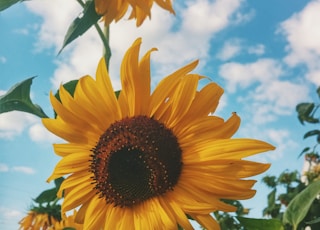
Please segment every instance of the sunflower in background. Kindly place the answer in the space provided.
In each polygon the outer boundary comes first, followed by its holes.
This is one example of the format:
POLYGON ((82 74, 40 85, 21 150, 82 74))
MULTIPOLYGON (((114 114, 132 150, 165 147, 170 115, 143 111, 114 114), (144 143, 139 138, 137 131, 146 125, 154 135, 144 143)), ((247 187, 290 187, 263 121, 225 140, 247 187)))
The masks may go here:
POLYGON ((60 221, 53 216, 46 213, 39 213, 35 211, 31 210, 30 210, 27 215, 28 216, 25 217, 19 222, 20 226, 19 230, 27 230, 34 229, 41 230, 52 229, 51 226, 52 226, 59 222, 60 221))
POLYGON ((48 229, 51 230, 67 230, 65 229, 72 230, 70 229, 77 230, 82 230, 83 228, 82 224, 77 223, 76 224, 75 219, 77 212, 78 211, 74 210, 72 215, 67 216, 65 213, 61 221, 55 223, 52 228, 48 229))
POLYGON ((151 18, 151 9, 155 1, 158 5, 162 8, 174 14, 174 9, 173 11, 171 0, 138 0, 140 1, 132 0, 95 0, 95 9, 98 14, 103 16, 103 19, 106 25, 109 25, 113 20, 118 21, 125 15, 130 5, 131 9, 131 13, 128 19, 136 19, 136 26, 140 26, 147 17, 151 18))
POLYGON ((116 98, 103 58, 99 63, 95 80, 89 76, 82 77, 77 84, 73 97, 61 86, 59 90, 61 101, 51 94, 51 102, 57 115, 55 119, 43 118, 43 123, 48 130, 67 141, 67 143, 53 145, 56 154, 62 157, 48 181, 68 175, 61 185, 58 196, 64 195, 62 206, 62 214, 79 206, 76 219, 86 229, 176 229, 180 226, 185 229, 194 229, 189 221, 188 216, 199 222, 206 229, 219 229, 219 225, 209 213, 219 210, 229 212, 236 211, 234 206, 224 203, 221 199, 241 200, 253 197, 255 193, 252 187, 256 181, 243 179, 265 172, 271 165, 242 160, 246 157, 274 149, 271 145, 262 141, 250 139, 230 139, 240 126, 240 119, 235 112, 226 121, 219 117, 211 115, 218 105, 219 100, 224 90, 216 84, 211 82, 198 91, 198 82, 205 77, 190 73, 197 65, 197 61, 190 63, 163 79, 151 94, 150 83, 150 56, 152 49, 139 60, 139 54, 141 39, 137 39, 126 53, 121 66, 121 75, 122 90, 116 98))

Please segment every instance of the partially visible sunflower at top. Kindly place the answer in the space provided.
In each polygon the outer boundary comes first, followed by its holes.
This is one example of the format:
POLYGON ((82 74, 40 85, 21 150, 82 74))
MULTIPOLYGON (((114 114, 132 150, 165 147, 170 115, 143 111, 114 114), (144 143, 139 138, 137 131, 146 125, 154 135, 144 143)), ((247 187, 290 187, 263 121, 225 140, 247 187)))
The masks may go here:
POLYGON ((269 168, 269 164, 257 163, 242 159, 252 155, 274 149, 271 145, 262 141, 250 139, 231 138, 239 127, 240 119, 234 112, 228 120, 209 114, 215 111, 223 91, 218 85, 211 82, 198 91, 198 83, 202 76, 190 73, 196 66, 198 62, 192 62, 163 79, 151 93, 150 86, 150 56, 152 49, 139 60, 139 54, 141 39, 137 39, 126 53, 121 66, 121 76, 122 89, 118 98, 116 97, 103 58, 99 63, 95 79, 89 76, 80 78, 75 90, 73 97, 61 86, 59 90, 61 101, 51 94, 51 102, 58 116, 54 119, 43 119, 44 125, 53 133, 65 139, 67 143, 53 145, 55 152, 62 157, 48 181, 67 175, 60 188, 58 196, 64 195, 62 209, 63 213, 74 208, 80 207, 75 220, 83 223, 83 229, 176 229, 180 226, 185 229, 192 229, 187 214, 208 229, 219 229, 219 225, 210 214, 214 211, 235 211, 235 207, 224 203, 221 199, 231 199, 238 200, 252 198, 256 192, 252 188, 254 180, 244 178, 260 174, 269 168))
POLYGON ((120 20, 126 13, 130 5, 131 8, 131 13, 128 19, 136 19, 136 26, 140 26, 147 17, 151 18, 151 9, 155 1, 158 5, 162 8, 174 14, 175 13, 172 6, 171 0, 137 0, 139 1, 133 0, 95 0, 95 9, 98 14, 103 16, 103 19, 106 25, 109 25, 113 20, 116 21, 120 20))

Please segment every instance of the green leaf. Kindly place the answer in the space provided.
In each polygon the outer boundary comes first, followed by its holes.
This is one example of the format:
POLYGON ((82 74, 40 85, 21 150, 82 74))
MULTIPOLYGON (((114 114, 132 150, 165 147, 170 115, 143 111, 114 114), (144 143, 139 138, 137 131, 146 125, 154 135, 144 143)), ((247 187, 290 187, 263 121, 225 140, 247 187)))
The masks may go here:
POLYGON ((57 189, 55 188, 51 188, 53 189, 46 190, 41 193, 34 201, 41 204, 42 203, 47 203, 53 201, 57 198, 57 189))
POLYGON ((15 85, 4 95, 0 96, 0 113, 3 113, 13 111, 18 111, 27 112, 35 115, 41 118, 45 118, 48 117, 44 112, 39 105, 33 104, 30 98, 30 88, 34 77, 25 80, 15 85))
MULTIPOLYGON (((73 97, 76 86, 79 80, 72 80, 64 84, 63 85, 63 86, 72 97, 73 97)), ((55 95, 56 98, 61 102, 60 96, 60 92, 58 89, 55 95)), ((57 115, 55 111, 54 112, 54 117, 56 118, 57 115)))
POLYGON ((71 227, 64 227, 63 230, 77 230, 75 228, 71 227))
POLYGON ((2 11, 19 2, 23 0, 1 0, 0 3, 0 11, 2 11))
POLYGON ((56 191, 58 191, 61 185, 64 180, 64 179, 65 178, 61 177, 54 180, 54 182, 56 187, 56 191))
POLYGON ((298 113, 298 114, 302 115, 309 116, 312 111, 313 110, 315 105, 313 104, 315 103, 301 103, 296 106, 296 110, 298 113))
POLYGON ((119 98, 119 96, 121 92, 121 90, 116 90, 118 91, 115 91, 116 98, 119 98))
POLYGON ((101 18, 101 16, 96 13, 95 8, 94 1, 90 0, 85 3, 82 15, 76 18, 69 27, 66 35, 65 36, 63 44, 61 50, 60 49, 59 54, 64 48, 65 47, 78 37, 85 33, 85 32, 101 18))
POLYGON ((310 147, 305 147, 299 155, 298 158, 299 158, 306 152, 310 150, 310 147))
MULTIPOLYGON (((73 97, 75 89, 79 80, 72 80, 64 84, 63 85, 63 86, 72 97, 73 97)), ((61 102, 59 90, 58 89, 55 95, 56 98, 61 102)))
POLYGON ((306 224, 310 225, 318 223, 320 223, 320 217, 317 218, 311 221, 305 222, 306 224))
POLYGON ((310 130, 312 131, 308 131, 306 134, 305 132, 304 139, 311 136, 320 134, 320 130, 310 130))
POLYGON ((238 219, 242 226, 249 230, 283 230, 283 227, 281 221, 277 219, 258 219, 239 217, 235 217, 238 219))
POLYGON ((320 192, 320 180, 319 180, 310 184, 291 201, 288 206, 284 214, 283 218, 283 222, 284 224, 288 223, 292 225, 294 230, 295 229, 296 229, 298 225, 304 218, 309 210, 312 203, 316 197, 320 192))
POLYGON ((298 118, 301 123, 304 124, 304 121, 308 120, 309 117, 310 119, 310 114, 313 110, 315 105, 313 104, 315 103, 301 103, 296 106, 296 110, 298 113, 298 118))
POLYGON ((274 191, 271 191, 268 195, 268 206, 272 207, 275 203, 276 199, 276 189, 276 188, 272 190, 274 191))

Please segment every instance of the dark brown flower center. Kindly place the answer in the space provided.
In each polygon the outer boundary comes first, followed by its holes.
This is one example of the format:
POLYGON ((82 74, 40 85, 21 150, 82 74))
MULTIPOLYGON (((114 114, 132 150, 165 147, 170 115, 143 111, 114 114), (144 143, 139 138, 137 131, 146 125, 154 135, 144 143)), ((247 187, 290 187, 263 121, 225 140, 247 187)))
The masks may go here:
POLYGON ((96 146, 93 150, 91 166, 91 171, 94 175, 95 187, 101 198, 105 198, 107 203, 112 203, 116 206, 129 207, 144 201, 150 198, 163 194, 174 187, 178 181, 181 171, 182 166, 181 157, 181 149, 175 136, 172 131, 156 120, 145 116, 135 116, 137 117, 125 118, 112 124, 100 138, 96 146))

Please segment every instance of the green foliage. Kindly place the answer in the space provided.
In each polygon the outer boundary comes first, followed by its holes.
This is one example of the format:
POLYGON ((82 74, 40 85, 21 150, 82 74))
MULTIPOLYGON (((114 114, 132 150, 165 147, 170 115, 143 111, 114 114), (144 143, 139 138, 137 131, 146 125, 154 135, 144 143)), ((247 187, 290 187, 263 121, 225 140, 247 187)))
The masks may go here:
POLYGON ((53 216, 56 220, 61 220, 61 205, 57 203, 60 199, 56 195, 64 179, 62 176, 61 178, 59 178, 55 179, 54 184, 55 182, 55 187, 44 191, 39 194, 34 200, 36 204, 30 209, 38 213, 45 213, 49 215, 49 216, 53 216))
POLYGON ((299 180, 300 177, 297 171, 290 172, 286 171, 281 173, 278 178, 271 176, 264 177, 262 181, 270 187, 268 183, 271 177, 273 182, 274 181, 276 185, 272 187, 273 189, 268 196, 268 205, 263 211, 263 215, 278 219, 283 221, 285 229, 289 230, 293 229, 297 229, 311 224, 317 226, 318 222, 314 221, 315 219, 319 218, 320 212, 320 201, 316 198, 320 191, 320 181, 314 182, 307 186, 299 180), (276 195, 277 190, 279 186, 284 187, 285 191, 277 196, 276 195))
POLYGON ((0 3, 0 12, 19 2, 21 2, 24 0, 1 0, 0 3))
POLYGON ((69 44, 77 38, 86 32, 92 25, 96 24, 101 17, 101 16, 96 13, 95 8, 94 1, 92 0, 88 0, 83 6, 83 11, 81 15, 75 19, 69 27, 66 35, 65 36, 63 44, 61 49, 59 53, 69 44))
POLYGON ((285 171, 278 176, 280 177, 272 176, 266 176, 261 180, 269 187, 273 189, 268 195, 268 205, 263 211, 263 215, 281 219, 283 213, 280 212, 282 205, 287 206, 292 199, 301 191, 305 188, 305 185, 300 181, 300 177, 297 171, 289 172, 285 171), (276 197, 278 186, 285 187, 285 192, 277 196, 276 197))
MULTIPOLYGON (((316 198, 318 197, 320 192, 320 174, 319 169, 315 170, 311 166, 309 170, 306 174, 309 184, 307 185, 300 180, 300 176, 297 171, 290 172, 285 171, 278 176, 267 176, 263 178, 263 182, 272 189, 268 196, 268 206, 264 209, 263 214, 265 216, 271 216, 272 218, 276 218, 282 221, 286 230, 297 229, 303 229, 308 225, 312 225, 312 229, 320 229, 320 200, 316 198), (284 187, 284 192, 276 196, 279 187, 284 187), (283 207, 286 211, 281 211, 283 207)), ((300 123, 304 125, 305 123, 316 124, 320 123, 317 111, 320 105, 313 102, 305 102, 297 105, 296 109, 300 123)), ((317 151, 317 147, 320 141, 320 130, 314 129, 304 134, 303 139, 317 136, 317 142, 313 148, 306 146, 298 156, 305 155, 305 160, 316 165, 320 162, 320 158, 317 151)), ((317 93, 320 99, 320 87, 317 88, 317 93)))
POLYGON ((57 198, 56 193, 57 195, 57 191, 56 188, 54 188, 46 190, 41 193, 40 194, 37 198, 34 199, 35 202, 40 203, 45 203, 53 201, 57 198))
POLYGON ((61 178, 59 178, 54 181, 55 185, 55 187, 44 191, 38 195, 38 197, 34 199, 35 202, 40 204, 53 202, 54 201, 58 200, 57 195, 56 195, 60 187, 60 186, 64 179, 62 176, 61 178))
MULTIPOLYGON (((72 80, 64 84, 63 85, 63 86, 69 94, 73 97, 74 93, 75 90, 78 82, 78 80, 72 80)), ((56 98, 61 102, 60 96, 60 92, 58 89, 55 95, 56 98)))
MULTIPOLYGON (((305 122, 312 124, 319 124, 320 122, 320 116, 317 112, 320 106, 320 103, 316 104, 315 102, 303 102, 305 103, 301 103, 296 106, 296 110, 298 114, 298 118, 301 124, 305 125, 305 122)), ((306 157, 310 158, 310 156, 318 156, 319 160, 319 156, 316 148, 319 143, 320 145, 320 131, 319 129, 315 129, 309 131, 304 134, 303 139, 316 136, 316 143, 314 147, 313 148, 307 147, 302 150, 302 151, 299 155, 300 158, 304 153, 306 157)), ((320 87, 318 87, 316 91, 317 94, 320 99, 320 87)))
POLYGON ((240 201, 234 200, 222 200, 226 203, 237 207, 236 216, 234 216, 226 212, 222 212, 218 211, 214 212, 214 215, 216 219, 219 223, 222 230, 245 230, 243 226, 241 225, 237 219, 239 217, 248 214, 249 210, 243 207, 243 206, 240 201))
POLYGON ((311 136, 318 135, 320 134, 320 130, 310 130, 312 131, 308 131, 307 134, 306 132, 303 138, 305 139, 306 138, 311 136))
MULTIPOLYGON (((284 224, 288 223, 293 226, 293 229, 297 229, 298 226, 306 216, 309 211, 310 208, 320 191, 320 180, 314 182, 307 186, 307 188, 305 189, 300 193, 294 197, 288 206, 283 216, 283 222, 284 224)), ((316 214, 320 215, 320 212, 316 214)))
POLYGON ((318 123, 319 121, 319 119, 314 117, 314 111, 319 107, 314 105, 316 104, 312 103, 301 103, 296 106, 296 110, 298 113, 298 118, 302 125, 304 122, 313 123, 318 123))
POLYGON ((34 76, 14 85, 5 95, 0 96, 0 113, 3 113, 13 111, 18 111, 27 112, 35 115, 41 118, 44 118, 48 116, 44 113, 44 112, 39 105, 33 104, 30 98, 30 89, 34 76))
POLYGON ((284 229, 280 220, 276 219, 255 219, 251 218, 237 217, 237 218, 242 226, 246 229, 249 230, 282 230, 284 229))
POLYGON ((56 203, 48 203, 44 206, 41 204, 37 206, 32 207, 31 210, 32 211, 33 211, 40 214, 48 214, 50 216, 55 217, 53 218, 61 222, 61 205, 60 205, 56 203))

